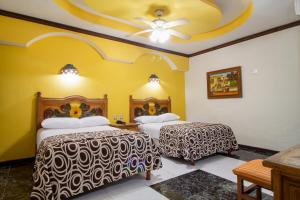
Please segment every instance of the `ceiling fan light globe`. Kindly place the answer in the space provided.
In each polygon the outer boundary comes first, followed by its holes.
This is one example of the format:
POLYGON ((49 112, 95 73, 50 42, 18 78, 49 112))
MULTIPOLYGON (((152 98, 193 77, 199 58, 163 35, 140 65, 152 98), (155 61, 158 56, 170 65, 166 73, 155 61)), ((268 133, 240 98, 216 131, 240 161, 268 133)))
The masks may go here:
POLYGON ((162 31, 160 35, 159 36, 159 41, 160 43, 164 43, 170 39, 170 34, 166 31, 162 31))
POLYGON ((157 38, 156 38, 152 36, 150 36, 150 38, 151 42, 152 42, 156 43, 157 42, 157 38))
POLYGON ((161 31, 155 30, 151 33, 150 38, 150 40, 153 42, 157 42, 159 38, 160 32, 161 31))
POLYGON ((164 43, 170 39, 170 35, 168 31, 163 29, 156 29, 155 31, 154 29, 150 36, 150 40, 153 42, 155 42, 164 43))

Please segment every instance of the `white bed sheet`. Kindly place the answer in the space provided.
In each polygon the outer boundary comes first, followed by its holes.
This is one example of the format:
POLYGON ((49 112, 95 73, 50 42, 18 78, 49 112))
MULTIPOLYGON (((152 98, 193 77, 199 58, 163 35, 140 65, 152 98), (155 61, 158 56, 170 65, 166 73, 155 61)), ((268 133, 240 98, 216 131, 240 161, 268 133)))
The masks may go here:
POLYGON ((149 135, 150 135, 150 137, 157 139, 159 139, 160 131, 161 127, 167 125, 181 124, 186 123, 190 123, 186 121, 176 120, 177 121, 173 121, 158 123, 154 123, 140 124, 138 127, 140 131, 145 133, 149 135))
POLYGON ((117 130, 119 129, 106 125, 105 126, 101 126, 87 127, 72 129, 46 129, 42 128, 38 130, 37 135, 37 148, 38 148, 41 142, 48 137, 58 135, 60 135, 74 133, 91 132, 96 131, 113 130, 117 130))

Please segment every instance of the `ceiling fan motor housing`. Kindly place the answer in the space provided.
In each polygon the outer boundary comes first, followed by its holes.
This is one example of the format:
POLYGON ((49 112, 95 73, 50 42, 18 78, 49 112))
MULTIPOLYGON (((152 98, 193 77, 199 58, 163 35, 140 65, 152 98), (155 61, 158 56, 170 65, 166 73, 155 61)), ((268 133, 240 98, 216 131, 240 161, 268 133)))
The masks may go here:
POLYGON ((159 18, 163 16, 165 12, 163 9, 158 9, 156 10, 155 11, 155 16, 159 18))

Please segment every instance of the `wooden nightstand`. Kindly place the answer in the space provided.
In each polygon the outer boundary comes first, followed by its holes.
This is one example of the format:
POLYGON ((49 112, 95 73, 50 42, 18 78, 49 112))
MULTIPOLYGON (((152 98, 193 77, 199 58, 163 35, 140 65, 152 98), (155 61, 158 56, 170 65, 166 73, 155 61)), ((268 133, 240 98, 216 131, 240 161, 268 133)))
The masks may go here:
POLYGON ((138 124, 134 123, 128 123, 124 124, 110 124, 111 127, 119 128, 120 129, 125 129, 134 131, 138 131, 138 124))

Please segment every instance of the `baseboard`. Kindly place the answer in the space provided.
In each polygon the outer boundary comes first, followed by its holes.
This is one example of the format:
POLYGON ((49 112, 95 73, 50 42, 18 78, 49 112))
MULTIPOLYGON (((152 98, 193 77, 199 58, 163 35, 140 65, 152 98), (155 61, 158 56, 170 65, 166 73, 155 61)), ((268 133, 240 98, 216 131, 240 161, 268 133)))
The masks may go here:
POLYGON ((35 158, 36 157, 29 157, 31 158, 26 158, 14 160, 12 160, 0 162, 0 167, 6 166, 10 166, 17 165, 30 162, 34 162, 35 158))
POLYGON ((247 145, 239 144, 240 149, 250 149, 254 151, 267 152, 271 154, 275 154, 279 152, 279 151, 272 150, 258 147, 251 146, 247 145))

